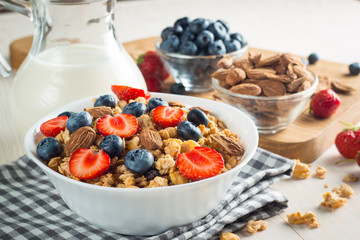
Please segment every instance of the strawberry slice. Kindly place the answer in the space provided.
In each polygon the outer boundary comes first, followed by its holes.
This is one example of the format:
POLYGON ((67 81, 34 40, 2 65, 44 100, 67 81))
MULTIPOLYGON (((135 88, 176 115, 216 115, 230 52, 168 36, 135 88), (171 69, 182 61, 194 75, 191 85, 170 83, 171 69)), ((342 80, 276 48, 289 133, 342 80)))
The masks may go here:
POLYGON ((224 167, 224 161, 222 155, 213 149, 202 147, 196 147, 185 153, 179 154, 177 158, 176 164, 181 174, 187 178, 191 180, 199 180, 204 179, 218 175, 224 167))
POLYGON ((136 117, 130 114, 116 114, 114 117, 107 115, 98 120, 96 126, 98 131, 104 136, 113 135, 117 135, 120 137, 124 138, 128 138, 134 135, 137 131, 138 127, 138 123, 136 117))
POLYGON ((162 106, 158 106, 160 107, 156 107, 153 113, 153 119, 155 123, 163 128, 172 127, 174 127, 178 125, 182 120, 184 113, 180 108, 176 107, 162 106))
POLYGON ((68 117, 66 116, 60 116, 55 118, 54 118, 47 121, 41 124, 40 129, 41 132, 46 136, 50 137, 54 137, 60 133, 61 131, 65 130, 66 126, 66 121, 67 123, 68 117))
POLYGON ((76 177, 83 180, 92 179, 100 176, 108 170, 110 166, 110 158, 102 149, 98 152, 91 149, 82 148, 75 151, 71 156, 69 163, 69 169, 71 174, 76 177))
POLYGON ((149 92, 142 89, 139 89, 121 85, 112 85, 111 88, 114 94, 115 93, 119 100, 123 100, 128 101, 132 99, 136 99, 138 97, 143 97, 146 99, 150 98, 150 96, 151 96, 149 92))

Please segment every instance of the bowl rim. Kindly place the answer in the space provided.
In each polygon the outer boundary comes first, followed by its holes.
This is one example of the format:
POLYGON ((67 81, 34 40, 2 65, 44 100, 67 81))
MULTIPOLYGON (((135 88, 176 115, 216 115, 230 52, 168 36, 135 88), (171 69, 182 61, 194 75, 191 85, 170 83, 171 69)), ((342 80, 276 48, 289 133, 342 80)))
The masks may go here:
POLYGON ((203 59, 201 60, 207 59, 212 60, 217 59, 228 56, 234 57, 239 55, 241 57, 248 50, 248 46, 249 46, 248 42, 243 46, 239 50, 221 55, 215 55, 201 56, 185 55, 177 53, 168 53, 164 51, 160 48, 161 37, 160 37, 155 40, 155 46, 156 52, 160 53, 162 55, 169 57, 183 59, 194 59, 192 60, 199 59, 203 59))
POLYGON ((287 100, 297 98, 302 96, 306 96, 307 94, 314 93, 318 85, 319 81, 318 76, 314 73, 313 72, 308 70, 314 77, 314 81, 310 88, 303 90, 303 91, 284 96, 274 96, 270 97, 264 96, 254 96, 235 93, 229 91, 229 90, 224 88, 219 85, 219 80, 212 78, 212 83, 215 89, 220 92, 231 97, 235 97, 240 98, 252 100, 287 100))
MULTIPOLYGON (((208 99, 190 96, 175 95, 181 99, 186 99, 190 98, 191 102, 195 102, 200 99, 206 101, 214 102, 216 104, 225 105, 234 111, 238 111, 246 120, 249 124, 248 128, 252 128, 255 135, 255 146, 253 149, 249 149, 248 156, 247 162, 241 165, 242 161, 235 167, 230 170, 216 176, 201 180, 183 184, 151 188, 118 188, 114 187, 100 186, 72 179, 61 174, 53 170, 42 162, 32 151, 31 147, 34 143, 34 134, 39 132, 39 128, 42 123, 52 117, 67 109, 71 106, 80 104, 82 102, 91 100, 99 95, 83 98, 61 107, 51 113, 44 116, 31 126, 25 136, 24 143, 27 157, 28 157, 39 166, 46 175, 50 173, 56 177, 61 179, 71 184, 75 184, 81 187, 85 187, 97 190, 109 191, 132 192, 136 191, 137 192, 172 191, 178 188, 189 188, 195 185, 209 183, 230 174, 235 171, 240 172, 240 169, 250 162, 258 147, 259 137, 258 131, 253 121, 248 116, 238 109, 230 105, 208 99)), ((174 94, 150 92, 153 97, 169 96, 174 96, 174 94)), ((244 139, 247 136, 243 136, 244 139)))

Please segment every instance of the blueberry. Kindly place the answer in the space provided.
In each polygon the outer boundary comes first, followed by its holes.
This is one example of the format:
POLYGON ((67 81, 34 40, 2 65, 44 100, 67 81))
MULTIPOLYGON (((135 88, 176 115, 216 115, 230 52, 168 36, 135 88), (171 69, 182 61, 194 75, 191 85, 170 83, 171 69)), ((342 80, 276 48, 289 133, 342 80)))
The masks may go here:
POLYGON ((36 149, 36 153, 37 155, 41 160, 48 161, 52 158, 55 157, 59 156, 61 151, 61 146, 59 142, 55 138, 51 137, 49 137, 42 139, 38 144, 36 149))
POLYGON ((84 111, 72 115, 67 121, 66 124, 66 128, 72 133, 73 133, 78 129, 85 126, 91 126, 92 122, 92 117, 88 112, 84 111))
POLYGON ((180 54, 189 55, 196 55, 197 51, 197 47, 196 44, 190 41, 186 41, 182 43, 181 44, 179 48, 179 52, 180 54))
POLYGON ((99 97, 98 97, 94 104, 94 107, 103 106, 112 107, 110 108, 115 108, 116 104, 116 99, 111 95, 105 94, 107 95, 103 95, 99 97))
POLYGON ((356 62, 349 65, 349 70, 351 75, 358 75, 360 72, 360 66, 359 62, 356 62))
POLYGON ((220 39, 224 40, 226 37, 227 33, 226 29, 222 24, 218 22, 215 22, 209 26, 208 29, 208 30, 214 34, 215 39, 220 39))
POLYGON ((150 181, 153 180, 156 176, 160 176, 160 174, 158 170, 156 169, 152 169, 144 173, 144 177, 148 180, 146 181, 150 181))
POLYGON ((241 46, 245 46, 247 43, 246 39, 244 38, 242 34, 238 33, 232 33, 231 35, 230 33, 230 38, 234 40, 238 40, 241 44, 241 46))
POLYGON ((197 46, 200 48, 204 48, 208 46, 214 42, 214 34, 207 30, 203 30, 205 31, 200 32, 197 37, 196 42, 197 46))
POLYGON ((226 32, 229 32, 229 26, 227 22, 223 20, 218 20, 215 22, 217 22, 223 25, 226 30, 226 32))
POLYGON ((73 114, 74 116, 75 112, 70 111, 66 111, 61 113, 57 116, 59 117, 60 116, 67 116, 69 119, 73 114))
POLYGON ((111 158, 112 158, 119 155, 122 152, 123 148, 123 143, 122 138, 116 135, 109 135, 105 137, 104 137, 100 143, 99 146, 99 148, 104 150, 109 156, 111 158))
POLYGON ((160 48, 165 51, 168 52, 177 52, 178 48, 179 48, 180 42, 179 38, 174 34, 171 34, 167 39, 163 40, 160 44, 160 48))
POLYGON ((220 40, 216 40, 213 44, 209 45, 208 50, 209 55, 221 55, 226 53, 226 48, 222 40, 218 39, 220 40))
POLYGON ((184 18, 177 19, 174 24, 174 26, 180 25, 183 29, 185 29, 189 26, 190 20, 190 18, 188 17, 182 17, 184 18))
POLYGON ((135 117, 139 117, 144 114, 145 114, 147 109, 145 104, 144 104, 140 102, 134 101, 135 102, 128 103, 124 108, 122 112, 123 113, 134 115, 135 117))
POLYGON ((308 57, 309 64, 315 64, 319 59, 318 55, 315 53, 311 53, 308 57))
POLYGON ((188 29, 186 29, 183 33, 181 37, 180 36, 180 41, 183 42, 188 41, 192 41, 196 40, 196 35, 193 33, 188 29))
POLYGON ((209 119, 207 115, 202 111, 199 109, 195 108, 191 110, 190 110, 187 115, 187 120, 197 125, 204 124, 202 125, 207 126, 209 123, 209 119))
POLYGON ((224 42, 226 49, 227 53, 233 52, 237 51, 241 49, 241 43, 237 40, 229 40, 231 41, 226 41, 224 42))
POLYGON ((124 162, 125 162, 125 166, 130 170, 136 173, 140 173, 141 174, 150 170, 154 162, 154 158, 152 154, 148 151, 140 148, 141 149, 136 149, 131 151, 126 154, 124 162))
POLYGON ((162 30, 161 35, 162 40, 166 40, 171 34, 174 34, 174 28, 172 27, 166 27, 166 28, 162 30))
POLYGON ((181 83, 176 83, 172 85, 171 84, 170 91, 171 93, 176 94, 183 95, 185 92, 185 88, 183 84, 181 83))
POLYGON ((182 139, 187 140, 192 140, 197 141, 199 140, 201 136, 201 132, 200 128, 193 123, 188 121, 184 121, 177 125, 177 133, 182 139))
POLYGON ((178 35, 176 36, 181 36, 184 30, 183 29, 181 25, 176 25, 172 28, 174 29, 174 34, 178 35))
POLYGON ((209 24, 210 24, 208 20, 203 18, 199 18, 195 19, 189 23, 189 28, 192 33, 197 34, 204 30, 208 28, 209 24))
POLYGON ((164 100, 160 98, 152 98, 148 101, 147 108, 148 112, 149 112, 153 109, 159 106, 168 106, 168 103, 164 100))

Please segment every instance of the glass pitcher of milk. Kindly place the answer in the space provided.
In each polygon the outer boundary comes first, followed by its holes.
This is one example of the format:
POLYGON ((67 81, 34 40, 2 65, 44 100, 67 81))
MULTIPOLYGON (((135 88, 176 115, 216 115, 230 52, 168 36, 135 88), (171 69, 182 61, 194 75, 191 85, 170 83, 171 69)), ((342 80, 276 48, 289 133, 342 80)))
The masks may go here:
POLYGON ((15 76, 10 95, 10 106, 13 120, 22 140, 29 127, 39 119, 59 107, 78 99, 94 95, 100 95, 111 92, 111 85, 115 84, 132 86, 138 88, 147 89, 143 76, 134 62, 116 38, 113 25, 115 0, 34 0, 28 1, 10 0, 6 1, 0 0, 0 4, 11 10, 19 12, 30 17, 35 26, 32 46, 30 51, 15 76))

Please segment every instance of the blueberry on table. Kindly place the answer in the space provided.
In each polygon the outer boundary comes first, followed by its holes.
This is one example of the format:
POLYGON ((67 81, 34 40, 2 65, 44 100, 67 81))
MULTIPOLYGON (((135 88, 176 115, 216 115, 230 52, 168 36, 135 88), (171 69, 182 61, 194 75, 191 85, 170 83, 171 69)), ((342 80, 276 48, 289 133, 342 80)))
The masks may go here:
POLYGON ((73 133, 78 129, 85 126, 91 126, 92 122, 92 117, 88 112, 84 111, 72 115, 67 121, 66 124, 66 128, 72 133, 73 133))
POLYGON ((128 103, 124 108, 122 112, 122 113, 129 114, 130 114, 136 117, 140 117, 141 115, 145 114, 147 109, 145 104, 144 104, 140 102, 134 101, 135 102, 128 103))
POLYGON ((189 26, 190 20, 190 18, 188 17, 182 17, 184 18, 180 18, 175 21, 174 26, 180 25, 183 29, 185 29, 189 26))
POLYGON ((185 88, 183 84, 181 83, 176 83, 172 85, 171 84, 170 91, 171 93, 176 94, 183 95, 185 92, 185 88))
POLYGON ((224 42, 226 49, 227 53, 228 53, 240 50, 241 48, 241 43, 237 40, 232 40, 228 41, 224 41, 224 42))
POLYGON ((226 53, 226 48, 222 40, 218 39, 220 40, 216 40, 213 44, 209 45, 208 50, 208 54, 211 55, 222 55, 226 53))
POLYGON ((194 43, 190 41, 186 41, 182 43, 180 44, 182 45, 180 45, 178 53, 186 55, 196 55, 198 49, 195 43, 194 43))
POLYGON ((224 40, 226 38, 227 32, 226 28, 220 23, 218 22, 213 22, 208 28, 208 30, 214 34, 215 39, 220 39, 224 40))
POLYGON ((356 75, 360 74, 360 66, 359 62, 356 62, 349 65, 349 71, 351 75, 356 75))
POLYGON ((125 164, 125 165, 130 171, 141 174, 150 170, 154 162, 154 158, 152 154, 148 151, 140 148, 141 149, 136 149, 131 151, 127 153, 124 160, 125 164))
POLYGON ((189 28, 192 33, 197 34, 201 32, 202 31, 207 29, 209 25, 210 24, 208 20, 203 18, 198 18, 196 19, 195 19, 189 23, 189 28))
POLYGON ((59 156, 61 152, 61 147, 60 143, 54 138, 52 137, 48 137, 43 139, 38 143, 36 150, 36 153, 39 158, 44 161, 49 161, 53 158, 59 156))
POLYGON ((94 104, 94 107, 103 106, 112 107, 110 108, 115 108, 116 104, 116 99, 111 95, 105 94, 107 95, 103 95, 99 97, 98 97, 94 104))
POLYGON ((226 32, 229 32, 230 26, 229 28, 229 24, 225 21, 220 19, 215 22, 217 22, 223 25, 226 30, 226 32))
POLYGON ((168 103, 164 100, 160 98, 152 98, 148 101, 147 108, 148 112, 149 112, 153 109, 154 109, 159 106, 168 106, 168 103))
POLYGON ((182 139, 187 140, 191 140, 198 141, 201 137, 201 131, 199 127, 195 124, 191 122, 187 121, 182 121, 184 122, 179 123, 177 127, 177 133, 182 139))
POLYGON ((205 31, 200 32, 197 37, 196 42, 196 43, 199 48, 203 48, 207 47, 214 42, 214 37, 213 33, 207 30, 203 30, 205 31))
POLYGON ((100 143, 99 145, 99 149, 103 149, 109 156, 111 158, 112 158, 119 155, 122 152, 123 148, 123 143, 122 138, 116 135, 107 135, 109 136, 104 137, 100 143))
POLYGON ((69 118, 74 114, 76 113, 71 111, 70 111, 66 111, 61 113, 56 117, 65 116, 67 116, 69 118))
POLYGON ((179 38, 174 34, 170 34, 167 39, 163 40, 160 44, 160 48, 165 51, 168 52, 177 52, 178 48, 179 48, 180 42, 179 38))
POLYGON ((197 125, 204 124, 202 125, 207 126, 209 123, 209 119, 207 115, 202 111, 199 109, 195 108, 191 110, 190 110, 187 115, 187 120, 197 125))
POLYGON ((314 64, 319 60, 319 56, 315 53, 311 53, 308 57, 309 64, 314 64))

